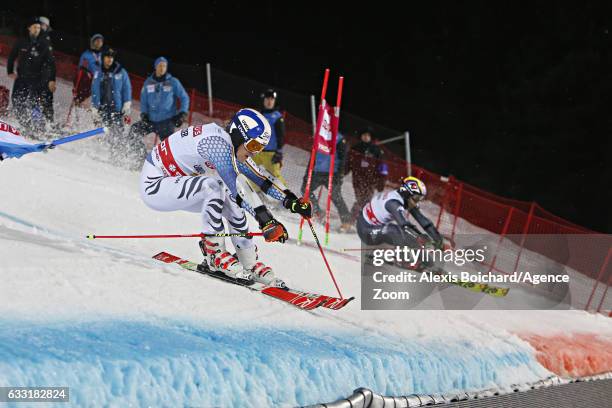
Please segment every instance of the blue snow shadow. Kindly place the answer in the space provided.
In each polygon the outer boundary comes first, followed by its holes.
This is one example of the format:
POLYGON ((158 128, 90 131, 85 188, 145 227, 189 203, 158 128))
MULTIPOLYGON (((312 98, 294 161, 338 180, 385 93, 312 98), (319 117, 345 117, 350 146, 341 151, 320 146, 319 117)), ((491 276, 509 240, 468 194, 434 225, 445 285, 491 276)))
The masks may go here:
POLYGON ((347 332, 328 334, 295 330, 261 328, 244 330, 222 327, 207 327, 181 322, 152 323, 115 320, 91 323, 67 323, 46 325, 0 320, 0 386, 70 386, 71 402, 81 406, 134 406, 291 406, 327 402, 349 394, 357 387, 363 386, 388 395, 400 395, 484 388, 505 383, 503 373, 516 370, 526 381, 544 377, 548 374, 537 362, 529 349, 506 342, 486 348, 467 342, 452 344, 434 341, 392 341, 379 337, 347 332))

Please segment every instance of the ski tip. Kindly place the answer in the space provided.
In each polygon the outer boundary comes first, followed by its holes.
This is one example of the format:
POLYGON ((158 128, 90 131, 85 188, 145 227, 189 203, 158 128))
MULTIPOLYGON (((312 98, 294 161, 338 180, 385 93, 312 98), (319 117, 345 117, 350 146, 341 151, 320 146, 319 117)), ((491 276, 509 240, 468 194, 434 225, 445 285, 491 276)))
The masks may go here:
POLYGON ((91 234, 89 235, 87 235, 86 238, 89 239, 95 239, 95 235, 91 234))

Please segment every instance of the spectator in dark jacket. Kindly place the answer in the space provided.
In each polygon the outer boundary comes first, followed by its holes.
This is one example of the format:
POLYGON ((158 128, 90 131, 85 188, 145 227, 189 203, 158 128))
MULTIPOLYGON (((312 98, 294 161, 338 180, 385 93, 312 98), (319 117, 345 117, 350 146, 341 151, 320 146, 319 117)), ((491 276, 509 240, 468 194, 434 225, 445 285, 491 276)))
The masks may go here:
POLYGON ((53 58, 51 45, 40 36, 41 26, 37 18, 30 21, 27 26, 28 30, 28 37, 17 40, 10 53, 7 62, 7 75, 15 80, 12 92, 12 99, 14 111, 19 122, 29 133, 41 133, 44 129, 44 119, 42 107, 42 96, 44 89, 54 93, 56 88, 55 79, 55 62, 53 58), (15 62, 19 63, 15 74, 15 62))
MULTIPOLYGON (((53 104, 54 98, 53 98, 55 90, 56 89, 52 90, 47 87, 42 90, 42 107, 43 113, 46 119, 49 123, 53 123, 54 119, 54 109, 53 104)), ((51 31, 50 20, 46 17, 42 16, 38 18, 40 22, 41 27, 40 38, 45 41, 50 45, 50 49, 52 49, 51 31)), ((51 76, 54 78, 56 77, 56 67, 53 63, 51 76)))
POLYGON ((162 56, 154 61, 154 72, 144 81, 140 99, 141 121, 134 124, 131 131, 134 136, 143 136, 154 131, 162 141, 169 136, 187 120, 188 116, 190 100, 187 93, 179 80, 168 73, 168 60, 162 56), (180 109, 177 103, 178 99, 180 103, 180 109))
POLYGON ((79 105, 84 101, 91 96, 91 84, 95 73, 101 70, 102 62, 102 52, 104 48, 104 37, 100 34, 94 34, 90 39, 90 48, 82 53, 79 61, 77 74, 75 80, 73 91, 73 97, 77 105, 79 105))
MULTIPOLYGON (((334 162, 334 173, 332 181, 332 200, 339 214, 341 222, 340 232, 347 232, 350 228, 352 218, 347 206, 342 196, 342 186, 346 161, 347 149, 347 144, 342 134, 338 132, 337 136, 335 157, 334 162)), ((328 187, 331 156, 317 151, 315 159, 315 164, 312 175, 309 198, 313 206, 313 214, 323 214, 314 191, 321 186, 328 187)), ((308 169, 307 167, 302 186, 302 192, 305 192, 308 174, 308 169)))
POLYGON ((354 189, 356 201, 353 206, 351 212, 355 218, 359 212, 371 199, 375 190, 382 191, 385 185, 387 169, 382 163, 383 150, 373 142, 372 130, 366 129, 360 133, 360 141, 352 147, 349 156, 348 165, 346 171, 347 173, 352 172, 352 181, 354 189))

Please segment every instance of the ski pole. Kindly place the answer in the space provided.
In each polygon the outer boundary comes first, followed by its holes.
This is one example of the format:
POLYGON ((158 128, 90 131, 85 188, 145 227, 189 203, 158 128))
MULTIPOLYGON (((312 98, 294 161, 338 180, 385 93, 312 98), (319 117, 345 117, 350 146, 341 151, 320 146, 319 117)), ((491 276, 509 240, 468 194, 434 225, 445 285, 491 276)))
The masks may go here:
POLYGON ((85 237, 88 239, 114 239, 133 238, 137 239, 142 238, 186 238, 197 237, 201 238, 206 237, 245 237, 262 236, 264 233, 228 233, 206 234, 201 234, 176 234, 154 235, 98 235, 90 234, 85 237))
POLYGON ((341 299, 344 299, 339 287, 336 281, 335 277, 327 260, 325 255, 321 244, 316 233, 313 225, 309 217, 303 217, 308 222, 311 231, 318 247, 322 256, 329 273, 336 288, 341 299))

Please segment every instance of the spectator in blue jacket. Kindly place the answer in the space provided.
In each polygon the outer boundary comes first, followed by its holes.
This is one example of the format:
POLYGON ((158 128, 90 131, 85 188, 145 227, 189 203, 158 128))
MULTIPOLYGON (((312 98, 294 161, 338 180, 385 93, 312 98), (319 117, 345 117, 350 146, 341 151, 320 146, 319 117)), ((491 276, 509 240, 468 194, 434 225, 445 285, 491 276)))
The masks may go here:
MULTIPOLYGON (((342 224, 339 231, 346 232, 350 229, 351 223, 351 214, 342 196, 342 187, 347 150, 346 141, 341 133, 337 134, 335 159, 334 164, 334 173, 332 181, 332 200, 339 214, 342 224)), ((321 186, 328 187, 329 172, 331 159, 331 156, 317 151, 311 182, 310 193, 310 200, 313 206, 313 214, 321 214, 322 212, 317 197, 314 192, 321 186)), ((304 177, 302 188, 302 192, 305 192, 308 174, 308 168, 304 177)))
POLYGON ((131 83, 128 74, 116 60, 116 52, 112 49, 106 49, 102 54, 102 63, 101 70, 94 73, 92 85, 92 105, 95 110, 94 116, 96 121, 101 122, 110 129, 111 137, 111 147, 116 147, 122 138, 123 130, 124 116, 129 116, 131 112, 131 100, 132 94, 131 83))
POLYGON ((102 64, 102 53, 104 45, 104 37, 100 34, 94 34, 90 39, 90 48, 83 52, 79 60, 78 69, 74 84, 73 93, 73 97, 76 103, 79 105, 84 101, 91 96, 91 85, 95 72, 100 71, 102 64))
POLYGON ((154 61, 154 72, 145 81, 141 93, 140 101, 141 115, 141 121, 133 125, 131 131, 133 135, 143 136, 152 132, 156 133, 162 141, 169 136, 187 120, 190 100, 187 93, 179 80, 168 73, 168 62, 166 58, 160 57, 154 61), (180 102, 180 109, 177 103, 177 98, 180 102))

